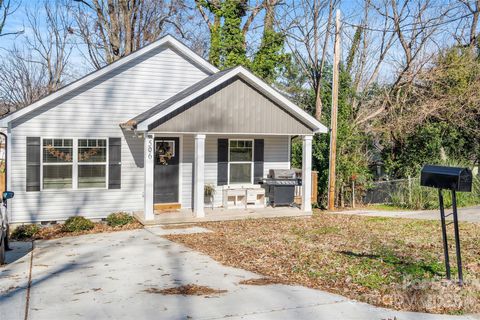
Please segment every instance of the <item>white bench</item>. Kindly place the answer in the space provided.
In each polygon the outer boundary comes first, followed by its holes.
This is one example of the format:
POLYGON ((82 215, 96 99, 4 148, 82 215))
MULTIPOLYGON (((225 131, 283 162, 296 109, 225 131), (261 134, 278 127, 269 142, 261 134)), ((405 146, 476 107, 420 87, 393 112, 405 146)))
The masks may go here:
POLYGON ((258 186, 245 187, 228 187, 224 188, 223 193, 223 206, 225 209, 240 208, 265 208, 265 190, 258 186))

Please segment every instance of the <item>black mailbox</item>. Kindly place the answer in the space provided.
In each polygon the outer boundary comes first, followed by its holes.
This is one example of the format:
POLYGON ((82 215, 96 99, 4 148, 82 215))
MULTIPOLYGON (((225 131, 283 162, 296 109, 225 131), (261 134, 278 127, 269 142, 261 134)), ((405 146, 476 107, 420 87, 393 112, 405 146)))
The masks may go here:
POLYGON ((466 168, 451 167, 443 166, 425 165, 421 172, 421 179, 420 183, 422 186, 433 187, 435 188, 465 192, 471 192, 472 186, 472 173, 470 169, 466 168))

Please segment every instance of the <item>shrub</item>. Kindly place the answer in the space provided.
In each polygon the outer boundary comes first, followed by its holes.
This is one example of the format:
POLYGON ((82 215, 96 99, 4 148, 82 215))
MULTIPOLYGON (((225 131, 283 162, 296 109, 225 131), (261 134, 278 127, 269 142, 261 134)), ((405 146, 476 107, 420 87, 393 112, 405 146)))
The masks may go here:
POLYGON ((25 240, 34 238, 35 235, 40 231, 40 227, 38 225, 34 224, 29 224, 31 225, 21 225, 14 229, 10 236, 12 239, 19 240, 25 240))
POLYGON ((80 216, 74 216, 76 217, 71 217, 66 220, 62 228, 64 232, 72 232, 90 230, 94 228, 94 223, 84 217, 80 216))
MULTIPOLYGON (((425 187, 420 186, 420 179, 418 178, 412 180, 411 188, 407 183, 400 185, 396 191, 390 193, 391 202, 394 206, 417 210, 438 209, 439 204, 438 201, 438 189, 425 187)), ((464 192, 457 192, 457 206, 461 207, 477 205, 480 204, 480 179, 476 176, 473 177, 472 192, 468 193, 464 192)), ((444 190, 444 203, 446 208, 450 208, 452 205, 452 200, 450 190, 444 190)))
POLYGON ((119 212, 115 213, 111 213, 106 219, 107 223, 107 225, 112 227, 123 226, 128 224, 134 222, 134 218, 132 216, 125 212, 119 212))

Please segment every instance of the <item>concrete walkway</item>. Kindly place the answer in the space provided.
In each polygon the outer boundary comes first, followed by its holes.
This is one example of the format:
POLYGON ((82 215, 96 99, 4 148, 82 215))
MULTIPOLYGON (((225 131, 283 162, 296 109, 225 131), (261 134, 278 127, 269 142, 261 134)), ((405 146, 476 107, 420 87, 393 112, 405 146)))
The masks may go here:
MULTIPOLYGON (((157 228, 73 237, 47 241, 37 241, 31 253, 29 243, 14 243, 15 251, 9 253, 9 260, 16 260, 0 269, 0 320, 35 319, 249 319, 451 319, 474 319, 473 316, 467 317, 444 316, 392 311, 353 301, 340 296, 299 286, 275 285, 254 286, 240 285, 238 281, 260 277, 255 274, 239 269, 224 266, 204 255, 162 238, 168 231, 157 228), (228 291, 221 294, 208 296, 163 295, 151 291, 182 285, 195 284, 228 291)), ((205 230, 193 229, 194 233, 205 230)))
MULTIPOLYGON (((402 218, 419 219, 436 220, 440 220, 440 215, 439 210, 406 211, 390 211, 386 210, 364 209, 359 209, 355 210, 336 211, 331 213, 338 214, 352 214, 364 216, 376 216, 385 217, 402 218)), ((471 222, 480 223, 480 206, 475 206, 477 207, 461 208, 458 209, 458 213, 459 221, 471 222)), ((445 212, 447 214, 451 212, 451 209, 446 209, 445 212)))

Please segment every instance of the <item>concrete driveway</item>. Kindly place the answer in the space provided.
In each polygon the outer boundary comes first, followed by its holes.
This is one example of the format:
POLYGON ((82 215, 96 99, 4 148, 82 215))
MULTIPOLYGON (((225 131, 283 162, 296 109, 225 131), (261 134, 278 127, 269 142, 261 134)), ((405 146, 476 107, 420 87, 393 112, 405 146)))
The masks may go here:
MULTIPOLYGON (((419 219, 436 220, 440 220, 440 215, 439 210, 430 210, 408 211, 389 211, 385 210, 365 209, 358 209, 356 210, 350 210, 331 212, 337 214, 352 214, 364 216, 376 216, 385 217, 402 218, 419 219)), ((480 223, 480 205, 475 207, 461 208, 458 209, 458 215, 459 221, 469 222, 480 223)), ((453 210, 449 209, 445 209, 445 214, 449 213, 453 210)), ((453 219, 450 216, 449 219, 453 219)))
MULTIPOLYGON (((7 266, 0 267, 0 320, 35 319, 249 319, 445 319, 474 318, 422 314, 392 311, 353 301, 340 296, 299 286, 275 285, 253 286, 238 284, 242 280, 260 276, 243 270, 223 266, 204 255, 161 237, 168 231, 158 228, 73 237, 56 240, 35 242, 33 251, 29 252, 30 243, 14 243, 15 251, 9 253, 9 260, 16 260, 7 266), (182 285, 195 284, 228 291, 221 294, 209 296, 164 295, 150 292, 160 289, 182 285)), ((184 229, 172 232, 202 231, 184 229)))

